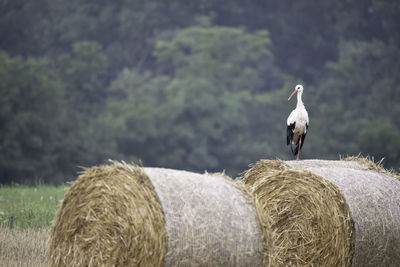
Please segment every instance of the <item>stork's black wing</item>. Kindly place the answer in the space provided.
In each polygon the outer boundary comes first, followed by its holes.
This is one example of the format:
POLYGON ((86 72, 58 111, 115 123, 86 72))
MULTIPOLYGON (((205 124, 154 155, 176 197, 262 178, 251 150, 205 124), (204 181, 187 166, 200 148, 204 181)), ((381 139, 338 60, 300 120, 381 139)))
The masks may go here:
POLYGON ((288 145, 292 142, 293 138, 293 132, 295 128, 295 124, 297 123, 293 122, 292 124, 287 125, 287 145, 288 145))

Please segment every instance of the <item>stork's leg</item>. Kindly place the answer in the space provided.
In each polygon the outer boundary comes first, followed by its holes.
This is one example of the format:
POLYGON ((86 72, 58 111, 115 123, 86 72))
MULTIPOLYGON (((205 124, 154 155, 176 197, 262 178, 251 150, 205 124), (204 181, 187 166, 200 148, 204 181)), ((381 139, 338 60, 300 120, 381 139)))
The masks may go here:
POLYGON ((299 156, 300 152, 302 139, 300 135, 299 140, 299 147, 298 145, 299 150, 298 148, 297 160, 299 160, 299 156))

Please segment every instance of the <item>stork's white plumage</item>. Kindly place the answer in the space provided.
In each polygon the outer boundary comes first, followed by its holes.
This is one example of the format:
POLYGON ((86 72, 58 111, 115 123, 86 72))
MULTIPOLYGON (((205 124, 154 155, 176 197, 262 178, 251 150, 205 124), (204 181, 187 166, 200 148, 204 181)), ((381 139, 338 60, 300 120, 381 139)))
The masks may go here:
POLYGON ((299 160, 300 151, 304 143, 305 138, 308 130, 309 122, 308 114, 306 110, 302 100, 303 86, 299 84, 295 88, 295 89, 292 93, 288 99, 288 102, 297 92, 297 105, 295 109, 291 112, 287 120, 287 145, 291 144, 291 149, 294 155, 297 156, 297 160, 299 160), (292 145, 296 145, 295 146, 294 150, 292 145))

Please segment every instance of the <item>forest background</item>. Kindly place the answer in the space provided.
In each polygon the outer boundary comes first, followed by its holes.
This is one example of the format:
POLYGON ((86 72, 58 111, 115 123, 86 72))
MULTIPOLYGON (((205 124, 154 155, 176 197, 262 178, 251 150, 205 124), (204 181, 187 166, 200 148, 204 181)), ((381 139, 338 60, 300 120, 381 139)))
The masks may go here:
POLYGON ((278 1, 158 0, 70 1, 54 0, 0 0, 0 184, 40 182, 58 184, 74 178, 80 167, 103 163, 108 159, 121 160, 151 166, 174 168, 203 172, 224 170, 233 177, 261 158, 294 159, 286 143, 286 118, 295 106, 295 100, 286 100, 298 82, 304 85, 303 99, 310 117, 310 125, 301 158, 339 159, 339 155, 362 154, 384 159, 385 168, 400 169, 400 2, 396 0, 278 1))

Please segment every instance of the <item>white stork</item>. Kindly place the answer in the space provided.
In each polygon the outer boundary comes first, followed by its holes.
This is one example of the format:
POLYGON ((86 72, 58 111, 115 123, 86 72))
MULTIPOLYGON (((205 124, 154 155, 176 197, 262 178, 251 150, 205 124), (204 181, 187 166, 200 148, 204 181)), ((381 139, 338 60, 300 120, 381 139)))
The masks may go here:
POLYGON ((287 145, 291 145, 292 154, 297 155, 297 160, 299 160, 300 151, 304 143, 305 138, 308 130, 309 122, 308 114, 302 101, 303 86, 299 84, 300 85, 296 85, 295 89, 289 97, 288 102, 297 92, 297 105, 295 109, 291 112, 287 120, 287 145), (292 145, 295 145, 295 149, 293 149, 292 145))

